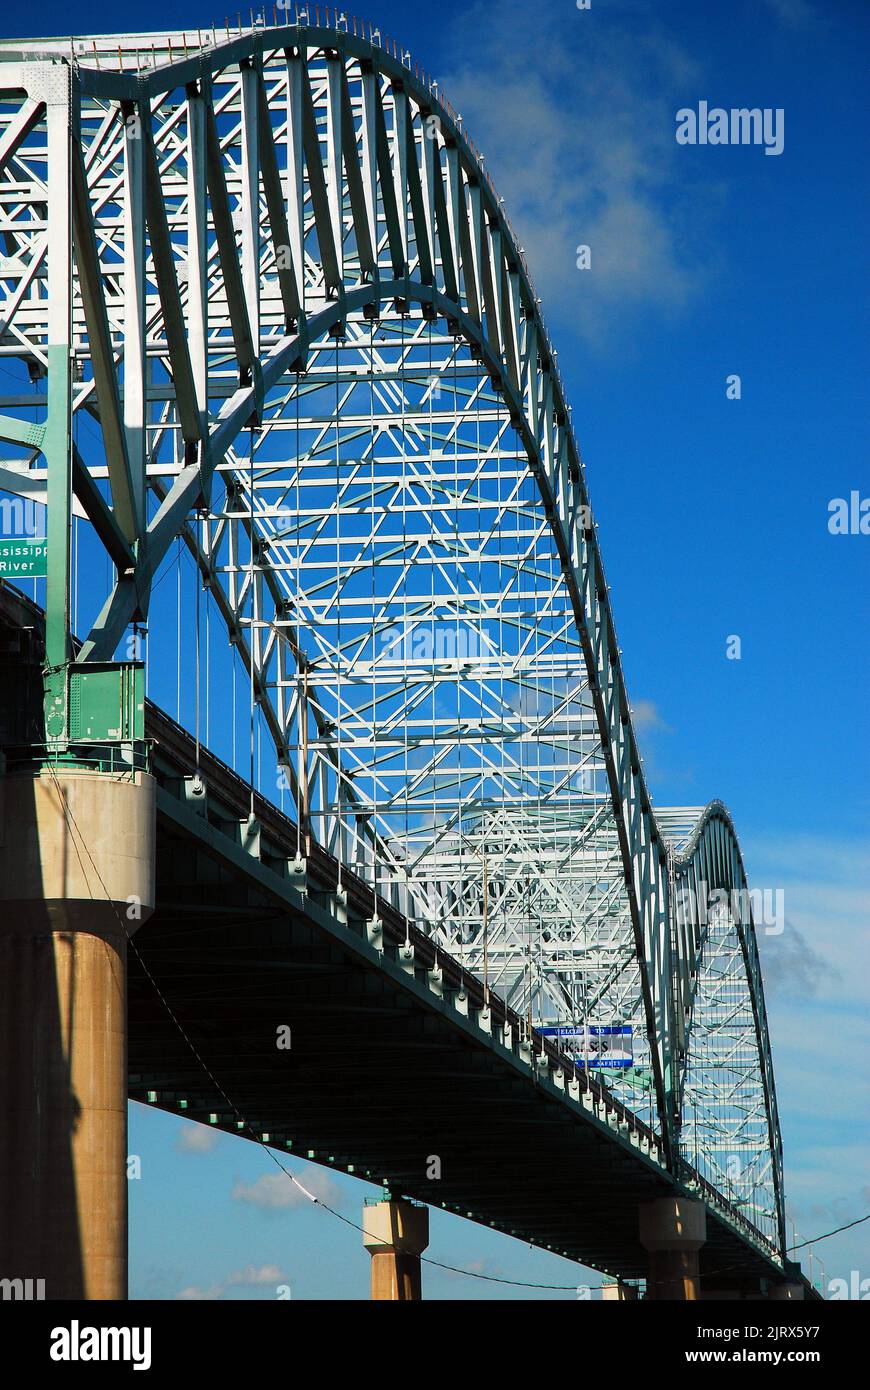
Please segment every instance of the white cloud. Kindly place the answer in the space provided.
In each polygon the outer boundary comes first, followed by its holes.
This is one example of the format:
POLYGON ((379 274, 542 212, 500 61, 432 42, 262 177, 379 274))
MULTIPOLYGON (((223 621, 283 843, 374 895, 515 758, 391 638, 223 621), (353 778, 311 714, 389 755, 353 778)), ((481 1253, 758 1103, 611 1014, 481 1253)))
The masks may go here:
MULTIPOLYGON (((824 1233, 864 1214, 867 1208, 870 1077, 866 1064, 870 1049, 870 891, 868 887, 869 850, 865 840, 816 833, 752 839, 745 847, 750 883, 784 889, 785 929, 781 936, 759 935, 784 1149, 787 1202, 802 1238, 824 1233)), ((860 1226, 819 1243, 813 1255, 823 1261, 829 1277, 847 1277, 852 1268, 867 1268, 868 1226, 860 1226)), ((803 1250, 798 1255, 807 1270, 810 1256, 803 1250)))
POLYGON ((464 1261, 454 1269, 450 1269, 440 1266, 432 1270, 433 1277, 437 1274, 451 1281, 461 1280, 469 1275, 486 1276, 494 1279, 512 1277, 500 1265, 487 1258, 480 1258, 464 1261))
POLYGON ((287 1276, 278 1266, 266 1264, 258 1268, 251 1265, 230 1275, 225 1282, 227 1287, 258 1287, 276 1285, 287 1281, 287 1276))
POLYGON ((840 1127, 844 1135, 863 1123, 870 1112, 870 1079, 860 1061, 870 1053, 870 1024, 862 1014, 803 1001, 802 1006, 774 1004, 769 1008, 774 1066, 784 1123, 798 1132, 797 1121, 801 1121, 801 1148, 795 1156, 800 1160, 823 1135, 830 1139, 840 1127))
POLYGON ((636 732, 645 729, 656 729, 671 732, 670 727, 663 718, 655 702, 643 699, 632 702, 632 719, 636 732))
POLYGON ((205 1288, 195 1285, 187 1286, 176 1295, 176 1301, 216 1301, 222 1299, 233 1288, 267 1288, 273 1291, 278 1285, 289 1283, 289 1276, 278 1266, 271 1263, 258 1267, 250 1264, 243 1269, 230 1274, 222 1281, 205 1288))
POLYGON ((684 197, 687 168, 673 137, 675 113, 699 75, 688 54, 635 15, 625 25, 616 17, 590 25, 584 15, 505 0, 493 25, 490 7, 476 4, 454 25, 455 57, 446 74, 445 91, 485 159, 526 255, 545 313, 564 313, 587 339, 602 343, 612 340, 619 320, 646 308, 673 314, 687 308, 698 290, 706 252, 702 237, 691 241, 699 213, 684 197), (577 270, 577 246, 591 247, 591 270, 577 270))
POLYGON ((176 1296, 176 1301, 215 1301, 221 1298, 223 1290, 222 1285, 215 1285, 205 1289, 192 1285, 181 1290, 176 1296))
POLYGON ((184 1122, 178 1134, 175 1143, 175 1147, 179 1152, 196 1153, 204 1153, 213 1151, 219 1142, 221 1132, 197 1122, 184 1122))
POLYGON ((870 1005, 870 851, 865 840, 804 835, 775 839, 754 838, 746 853, 750 884, 783 890, 786 928, 780 937, 760 933, 759 941, 765 977, 770 976, 773 995, 782 992, 791 998, 812 997, 830 1003, 841 1013, 870 1005))
MULTIPOLYGON (((263 1174, 252 1183, 237 1178, 231 1194, 233 1200, 257 1206, 265 1210, 280 1210, 299 1206, 310 1200, 300 1186, 283 1172, 263 1174)), ((338 1201, 336 1186, 325 1171, 312 1167, 298 1180, 318 1199, 332 1205, 338 1201)))
POLYGON ((769 999, 779 994, 813 996, 817 994, 827 974, 841 979, 838 969, 813 949, 793 920, 786 919, 781 934, 766 936, 763 928, 759 929, 759 935, 767 944, 763 945, 764 978, 766 995, 769 999))

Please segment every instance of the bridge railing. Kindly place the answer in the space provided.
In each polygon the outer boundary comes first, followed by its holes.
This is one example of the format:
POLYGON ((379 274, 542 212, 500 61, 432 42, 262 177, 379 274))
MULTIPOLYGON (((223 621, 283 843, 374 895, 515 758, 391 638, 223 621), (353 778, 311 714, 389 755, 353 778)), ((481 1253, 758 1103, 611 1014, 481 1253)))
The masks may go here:
POLYGON ((115 743, 67 745, 62 749, 49 742, 7 746, 2 752, 5 774, 10 775, 34 775, 44 768, 50 768, 57 772, 69 772, 78 769, 107 774, 117 778, 151 772, 152 763, 152 739, 141 739, 115 743))

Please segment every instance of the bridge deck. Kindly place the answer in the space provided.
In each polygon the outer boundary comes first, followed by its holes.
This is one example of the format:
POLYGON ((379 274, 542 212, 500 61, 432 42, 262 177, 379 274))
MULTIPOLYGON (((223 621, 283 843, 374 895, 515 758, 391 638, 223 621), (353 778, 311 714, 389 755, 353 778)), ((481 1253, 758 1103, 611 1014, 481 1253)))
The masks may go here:
MULTIPOLYGON (((444 1207, 620 1277, 643 1278, 647 1260, 637 1238, 637 1204, 675 1190, 699 1195, 697 1183, 684 1188, 665 1167, 653 1134, 592 1079, 575 1075, 550 1043, 537 1038, 530 1058, 515 1043, 522 1022, 493 997, 487 1029, 481 984, 382 901, 376 907, 383 924, 382 950, 371 944, 367 928, 376 906, 369 887, 344 870, 347 909, 336 911, 337 863, 317 848, 308 860, 305 892, 289 874, 298 847, 296 826, 265 799, 254 798, 258 843, 249 844, 249 785, 204 749, 199 767, 208 790, 206 805, 195 809, 184 790, 197 762, 193 737, 150 702, 145 718, 158 782, 157 909, 135 938, 129 969, 129 1064, 131 1097, 237 1133, 267 1135, 276 1148, 389 1185, 393 1191, 444 1207), (278 1050, 275 1033, 282 1024, 292 1029, 292 1049, 278 1050), (431 1182, 425 1174, 432 1155, 441 1159, 441 1179, 431 1182), (197 1057, 155 990, 153 980, 196 1049, 197 1057), (511 1049, 501 1042, 504 1025, 515 1029, 511 1049)), ((780 1272, 739 1216, 701 1185, 708 1208, 708 1238, 700 1268, 711 1287, 747 1287, 780 1272)), ((0 625, 38 627, 39 609, 0 584, 0 625)))

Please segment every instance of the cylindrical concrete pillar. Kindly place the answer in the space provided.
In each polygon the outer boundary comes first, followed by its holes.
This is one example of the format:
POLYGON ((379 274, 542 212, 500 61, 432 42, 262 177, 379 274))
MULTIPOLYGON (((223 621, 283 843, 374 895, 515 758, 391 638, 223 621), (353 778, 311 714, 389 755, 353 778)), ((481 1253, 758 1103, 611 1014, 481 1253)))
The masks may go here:
POLYGON ((706 1238, 706 1212, 702 1203, 680 1197, 666 1197, 642 1205, 639 1211, 641 1243, 648 1253, 647 1299, 697 1301, 700 1296, 699 1251, 706 1238))
POLYGON ((38 777, 5 777, 0 784, 0 1114, 0 1278, 44 1280, 46 1299, 124 1299, 127 1293, 127 1180, 126 939, 149 916, 154 904, 155 788, 151 776, 131 773, 128 781, 94 773, 44 773, 38 777))
POLYGON ((602 1285, 602 1301, 636 1301, 638 1297, 638 1291, 635 1286, 624 1284, 620 1280, 602 1285))
POLYGON ((400 1199, 383 1201, 363 1208, 364 1244, 371 1254, 371 1299, 377 1301, 402 1301, 419 1300, 422 1296, 420 1255, 428 1247, 428 1209, 400 1199))

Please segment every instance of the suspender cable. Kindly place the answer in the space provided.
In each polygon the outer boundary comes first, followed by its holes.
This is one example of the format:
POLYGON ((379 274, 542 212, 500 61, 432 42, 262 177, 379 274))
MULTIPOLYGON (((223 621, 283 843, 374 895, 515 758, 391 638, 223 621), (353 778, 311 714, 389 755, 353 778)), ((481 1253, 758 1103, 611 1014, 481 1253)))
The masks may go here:
MULTIPOLYGON (((460 484, 460 427, 461 411, 459 395, 458 353, 454 357, 453 385, 454 439, 453 501, 453 554, 447 556, 446 571, 447 583, 453 590, 448 596, 448 613, 452 605, 454 619, 454 653, 459 653, 459 606, 458 602, 460 535, 459 500, 460 484)), ((455 758, 455 808, 454 821, 456 828, 458 859, 458 869, 456 891, 457 931, 460 943, 463 937, 467 885, 464 868, 464 834, 462 792, 462 763, 460 670, 458 659, 455 664, 456 680, 456 722, 454 734, 455 758)))
MULTIPOLYGON (((407 664, 414 644, 408 642, 408 591, 407 578, 411 571, 407 525, 409 502, 406 453, 405 334, 406 319, 403 313, 399 321, 400 335, 398 385, 400 401, 402 551, 405 578, 401 644, 402 662, 407 664)), ((405 915, 406 934, 405 945, 409 946, 409 923, 411 904, 408 869, 412 859, 410 840, 410 777, 409 754, 409 725, 411 710, 411 678, 406 664, 404 679, 404 701, 405 717, 403 721, 404 801, 405 915)))
MULTIPOLYGON (((308 769, 308 661, 302 649, 302 542, 300 422, 300 393, 302 362, 301 358, 295 363, 295 428, 296 462, 295 486, 296 494, 295 595, 297 666, 297 768, 296 793, 297 856, 310 853, 310 815, 308 769)), ((304 207, 298 208, 300 231, 300 263, 298 270, 301 305, 300 325, 305 323, 307 316, 307 288, 304 207)), ((298 26, 299 18, 297 6, 295 18, 298 26)))
POLYGON ((250 527, 249 577, 250 626, 249 641, 249 688, 250 698, 249 751, 250 814, 252 820, 254 815, 255 763, 255 687, 254 666, 256 633, 255 568, 254 462, 254 429, 252 424, 250 431, 249 448, 249 507, 250 527))
MULTIPOLYGON (((485 466, 482 454, 481 431, 481 392, 478 391, 475 401, 475 432, 477 584, 476 611, 474 606, 466 616, 465 627, 469 649, 468 657, 477 661, 476 703, 476 717, 482 720, 484 703, 483 642, 483 559, 484 543, 482 510, 485 466)), ((478 854, 482 856, 481 871, 481 926, 483 938, 484 992, 488 1003, 487 936, 488 895, 486 849, 486 838, 488 825, 490 773, 482 741, 478 746, 477 755, 479 786, 479 818, 473 832, 478 838, 478 854)))
POLYGON ((379 638, 377 630, 376 567, 375 510, 375 473, 374 374, 374 319, 369 319, 369 371, 370 457, 370 514, 369 525, 371 538, 371 604, 372 620, 371 653, 372 712, 371 720, 372 738, 371 758, 372 762, 371 797, 372 804, 371 837, 373 891, 375 896, 374 915, 378 912, 377 898, 379 890, 378 875, 379 854, 378 789, 379 764, 378 747, 378 686, 377 653, 379 638))
POLYGON ((176 616, 177 640, 177 689, 176 696, 177 722, 181 723, 181 613, 182 609, 181 576, 182 563, 181 542, 179 537, 176 546, 177 611, 176 616))
POLYGON ((336 776, 336 855, 338 862, 338 888, 341 889, 345 831, 342 803, 344 793, 342 759, 342 741, 341 734, 343 721, 342 700, 342 587, 341 564, 341 512, 342 508, 339 417, 340 412, 339 357, 338 337, 335 342, 335 408, 334 423, 336 478, 335 513, 336 579, 335 603, 336 607, 336 692, 335 696, 336 776))
MULTIPOLYGON (((197 774, 200 770, 200 749, 201 745, 200 730, 201 681, 200 672, 201 624, 201 577, 198 564, 194 564, 195 601, 195 762, 197 774)), ((200 532, 199 540, 201 549, 202 527, 202 520, 200 513, 195 521, 200 532)))
POLYGON ((210 606, 209 601, 210 589, 206 588, 205 612, 206 624, 206 660, 205 664, 206 684, 205 717, 205 734, 206 744, 210 746, 210 606))
MULTIPOLYGON (((501 845, 501 937, 507 944, 510 934, 510 926, 508 918, 510 885, 508 875, 513 873, 513 866, 508 857, 507 818, 507 761, 510 755, 509 744, 512 727, 520 714, 519 710, 507 709, 510 701, 505 692, 505 675, 507 660, 505 641, 505 610, 509 602, 508 591, 511 586, 509 567, 505 565, 504 546, 509 544, 505 535, 507 528, 506 521, 509 511, 503 489, 505 469, 505 454, 498 439, 495 451, 496 471, 496 563, 494 592, 497 604, 497 645, 499 664, 499 711, 503 729, 499 739, 499 820, 495 846, 501 845)), ((508 497, 510 494, 510 481, 508 476, 508 497)))
POLYGON ((294 597, 296 618, 295 639, 297 668, 296 677, 297 766, 296 795, 297 855, 302 856, 303 817, 303 787, 307 785, 307 751, 304 746, 307 721, 307 701, 303 696, 304 661, 301 651, 301 633, 300 606, 302 590, 302 565, 301 558, 302 536, 300 478, 301 471, 300 450, 300 365, 297 360, 295 378, 295 541, 294 549, 295 583, 294 597))
MULTIPOLYGON (((437 657, 436 642, 435 559, 435 545, 430 534, 429 548, 431 649, 433 662, 429 696, 433 733, 436 725, 436 700, 437 681, 434 664, 437 657)), ((435 475, 434 449, 433 399, 437 389, 440 402, 440 376, 437 383, 433 380, 432 323, 431 318, 427 323, 428 346, 429 425, 428 448, 430 475, 435 475)), ((431 834, 433 844, 437 842, 439 831, 437 803, 437 774, 433 766, 431 778, 432 810, 431 819, 431 834)), ((436 522, 433 509, 432 528, 434 534, 436 522)), ((431 492, 434 498, 434 485, 431 492)), ((442 905, 440 911, 445 912, 442 905)))

